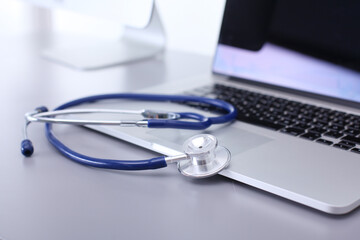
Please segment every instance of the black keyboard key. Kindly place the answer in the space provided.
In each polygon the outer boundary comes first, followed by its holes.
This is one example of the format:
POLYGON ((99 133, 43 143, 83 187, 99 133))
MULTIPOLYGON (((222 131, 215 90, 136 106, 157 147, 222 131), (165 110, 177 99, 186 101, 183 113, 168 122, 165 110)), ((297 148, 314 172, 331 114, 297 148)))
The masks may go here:
POLYGON ((272 122, 274 122, 278 119, 277 118, 276 116, 270 116, 265 119, 272 122))
POLYGON ((354 147, 357 145, 349 141, 347 141, 343 140, 338 143, 340 144, 346 145, 350 147, 354 147))
POLYGON ((328 145, 334 144, 332 143, 334 142, 323 139, 320 139, 316 140, 316 142, 328 145))
POLYGON ((250 95, 246 97, 245 96, 245 100, 249 102, 254 102, 258 99, 255 97, 250 95))
POLYGON ((305 129, 309 128, 309 125, 308 125, 304 123, 296 123, 298 124, 293 125, 293 127, 305 130, 305 129))
POLYGON ((304 104, 299 103, 301 102, 292 101, 288 101, 288 106, 298 107, 296 108, 298 108, 302 106, 304 104))
POLYGON ((333 111, 331 112, 330 113, 330 114, 336 117, 345 117, 346 115, 346 113, 344 112, 337 111, 333 111))
POLYGON ((200 109, 208 110, 213 109, 215 108, 210 105, 205 103, 193 102, 184 102, 184 104, 188 105, 188 106, 200 109))
POLYGON ((289 101, 283 98, 276 98, 276 100, 275 101, 280 103, 283 104, 287 104, 288 102, 289 101))
POLYGON ((355 143, 356 144, 360 144, 360 139, 359 137, 355 137, 347 135, 348 136, 346 136, 340 139, 343 140, 355 143))
POLYGON ((270 103, 268 99, 262 98, 258 100, 258 103, 262 105, 262 106, 266 106, 270 103))
POLYGON ((332 111, 331 109, 319 107, 318 110, 318 112, 328 114, 332 111))
POLYGON ((338 119, 333 119, 331 123, 331 125, 334 125, 344 128, 345 124, 346 125, 345 121, 338 119))
POLYGON ((278 109, 282 109, 283 105, 282 104, 277 102, 273 102, 271 105, 271 107, 278 109))
POLYGON ((344 150, 348 150, 352 147, 342 144, 339 143, 337 144, 332 145, 337 148, 339 148, 344 150))
POLYGON ((288 127, 283 129, 282 128, 281 132, 289 134, 295 136, 297 136, 305 132, 303 131, 305 130, 298 128, 292 127, 288 127))
POLYGON ((342 127, 338 125, 332 125, 325 127, 329 130, 334 131, 339 131, 343 130, 343 127, 342 127))
POLYGON ((349 129, 360 130, 360 124, 354 123, 350 124, 348 127, 349 129))
POLYGON ((322 123, 314 121, 310 124, 314 127, 319 128, 323 128, 327 126, 327 124, 322 123))
POLYGON ((237 119, 241 121, 253 124, 259 126, 275 130, 278 130, 284 127, 286 127, 285 126, 281 124, 277 124, 266 120, 262 120, 252 117, 248 116, 238 115, 237 119))
POLYGON ((289 111, 287 110, 283 112, 283 115, 286 116, 290 116, 292 118, 297 118, 297 112, 295 111, 289 111))
POLYGON ((302 116, 304 115, 299 115, 297 120, 298 122, 306 124, 312 122, 312 119, 308 117, 302 116))
POLYGON ((344 134, 352 136, 356 136, 356 135, 360 134, 360 131, 358 130, 351 129, 347 129, 343 131, 344 134))
POLYGON ((314 122, 317 123, 321 123, 327 125, 329 121, 330 120, 326 117, 319 117, 321 118, 317 117, 314 122))
POLYGON ((324 135, 332 138, 339 138, 343 136, 343 134, 336 131, 329 131, 324 134, 324 135))
POLYGON ((288 125, 292 124, 292 121, 291 121, 287 119, 285 119, 281 117, 280 120, 277 121, 277 123, 282 124, 287 126, 288 125))
POLYGON ((360 149, 358 148, 352 148, 351 151, 352 152, 360 154, 360 149))
POLYGON ((321 134, 313 133, 308 132, 308 133, 303 134, 299 137, 304 138, 305 138, 309 140, 313 140, 312 141, 317 139, 321 137, 321 134))
POLYGON ((323 128, 321 127, 313 127, 309 129, 308 128, 308 132, 313 133, 321 134, 327 131, 323 128))
POLYGON ((231 99, 231 95, 222 93, 222 94, 219 95, 218 94, 217 99, 225 101, 229 101, 231 99))

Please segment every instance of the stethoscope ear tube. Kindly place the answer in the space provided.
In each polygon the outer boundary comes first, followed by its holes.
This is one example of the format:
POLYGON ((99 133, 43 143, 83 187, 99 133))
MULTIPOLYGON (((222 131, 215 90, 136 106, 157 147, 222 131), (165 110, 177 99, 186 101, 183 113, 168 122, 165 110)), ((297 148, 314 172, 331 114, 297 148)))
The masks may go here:
POLYGON ((21 143, 21 151, 24 156, 29 157, 33 154, 34 150, 33 144, 32 144, 31 140, 28 139, 27 134, 27 128, 30 123, 27 119, 27 116, 32 114, 34 113, 38 113, 47 112, 48 110, 48 108, 44 106, 39 106, 41 107, 37 107, 33 112, 25 114, 26 120, 25 125, 23 131, 24 136, 24 140, 21 143))
POLYGON ((157 119, 148 119, 148 127, 151 128, 170 128, 179 129, 198 130, 202 130, 207 128, 211 126, 212 124, 212 119, 196 113, 188 112, 180 112, 182 113, 178 113, 181 119, 192 119, 197 121, 195 122, 177 120, 157 119))

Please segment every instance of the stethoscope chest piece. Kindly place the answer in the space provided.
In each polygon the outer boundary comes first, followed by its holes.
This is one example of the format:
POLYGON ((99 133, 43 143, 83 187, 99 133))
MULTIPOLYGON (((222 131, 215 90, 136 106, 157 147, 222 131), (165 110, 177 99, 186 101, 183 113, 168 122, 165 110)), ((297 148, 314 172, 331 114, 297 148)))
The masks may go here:
POLYGON ((188 156, 188 160, 179 161, 177 165, 178 169, 183 175, 195 178, 201 178, 208 177, 214 175, 218 173, 229 165, 231 157, 230 151, 224 147, 218 146, 218 142, 216 138, 212 135, 206 134, 200 134, 190 138, 184 143, 183 147, 184 151, 188 156))

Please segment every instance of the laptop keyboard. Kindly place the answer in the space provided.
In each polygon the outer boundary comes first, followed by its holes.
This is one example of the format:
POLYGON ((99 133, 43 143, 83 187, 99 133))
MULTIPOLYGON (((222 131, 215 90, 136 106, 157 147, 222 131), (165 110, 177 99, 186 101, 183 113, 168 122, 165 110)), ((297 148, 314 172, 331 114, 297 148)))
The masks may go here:
MULTIPOLYGON (((238 112, 237 120, 263 127, 276 131, 334 147, 356 153, 360 153, 360 116, 317 106, 263 94, 219 84, 197 88, 190 92, 186 92, 186 94, 220 99, 231 103, 237 108, 238 112)), ((218 109, 211 108, 208 104, 186 103, 188 105, 210 111, 218 111, 218 109)))

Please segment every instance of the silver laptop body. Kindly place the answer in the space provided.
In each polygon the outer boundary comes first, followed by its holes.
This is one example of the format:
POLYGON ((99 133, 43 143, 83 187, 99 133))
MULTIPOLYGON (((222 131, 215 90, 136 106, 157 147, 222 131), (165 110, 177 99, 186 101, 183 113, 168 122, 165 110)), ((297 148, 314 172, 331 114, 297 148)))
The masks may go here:
MULTIPOLYGON (((333 142, 331 146, 281 132, 272 130, 241 121, 236 121, 231 124, 212 127, 204 132, 213 134, 219 139, 219 143, 229 149, 232 155, 232 160, 230 166, 219 174, 235 180, 322 211, 333 214, 345 214, 360 205, 360 154, 332 146, 342 140, 324 136, 320 138, 333 142)), ((219 43, 214 61, 213 74, 182 79, 175 83, 153 87, 142 91, 149 93, 180 94, 178 93, 196 94, 203 89, 211 89, 214 84, 218 84, 268 95, 360 116, 360 111, 356 103, 360 98, 360 72, 270 43, 265 43, 259 51, 246 50, 224 44, 219 43), (351 97, 350 101, 328 101, 328 98, 319 98, 318 95, 337 98, 344 97, 351 97), (339 83, 339 78, 346 78, 345 86, 339 83), (239 82, 239 78, 252 79, 239 82), (282 86, 279 88, 272 88, 271 85, 282 86), (295 94, 293 89, 299 90, 295 94)), ((140 146, 169 156, 179 154, 182 150, 182 144, 187 138, 201 132, 189 130, 163 129, 126 128, 102 126, 92 126, 91 128, 112 136, 131 142, 140 146)), ((99 107, 109 108, 142 109, 146 108, 153 109, 175 111, 194 111, 209 115, 214 114, 180 104, 145 102, 111 102, 95 103, 99 107)), ((356 144, 354 148, 360 147, 356 144)))

